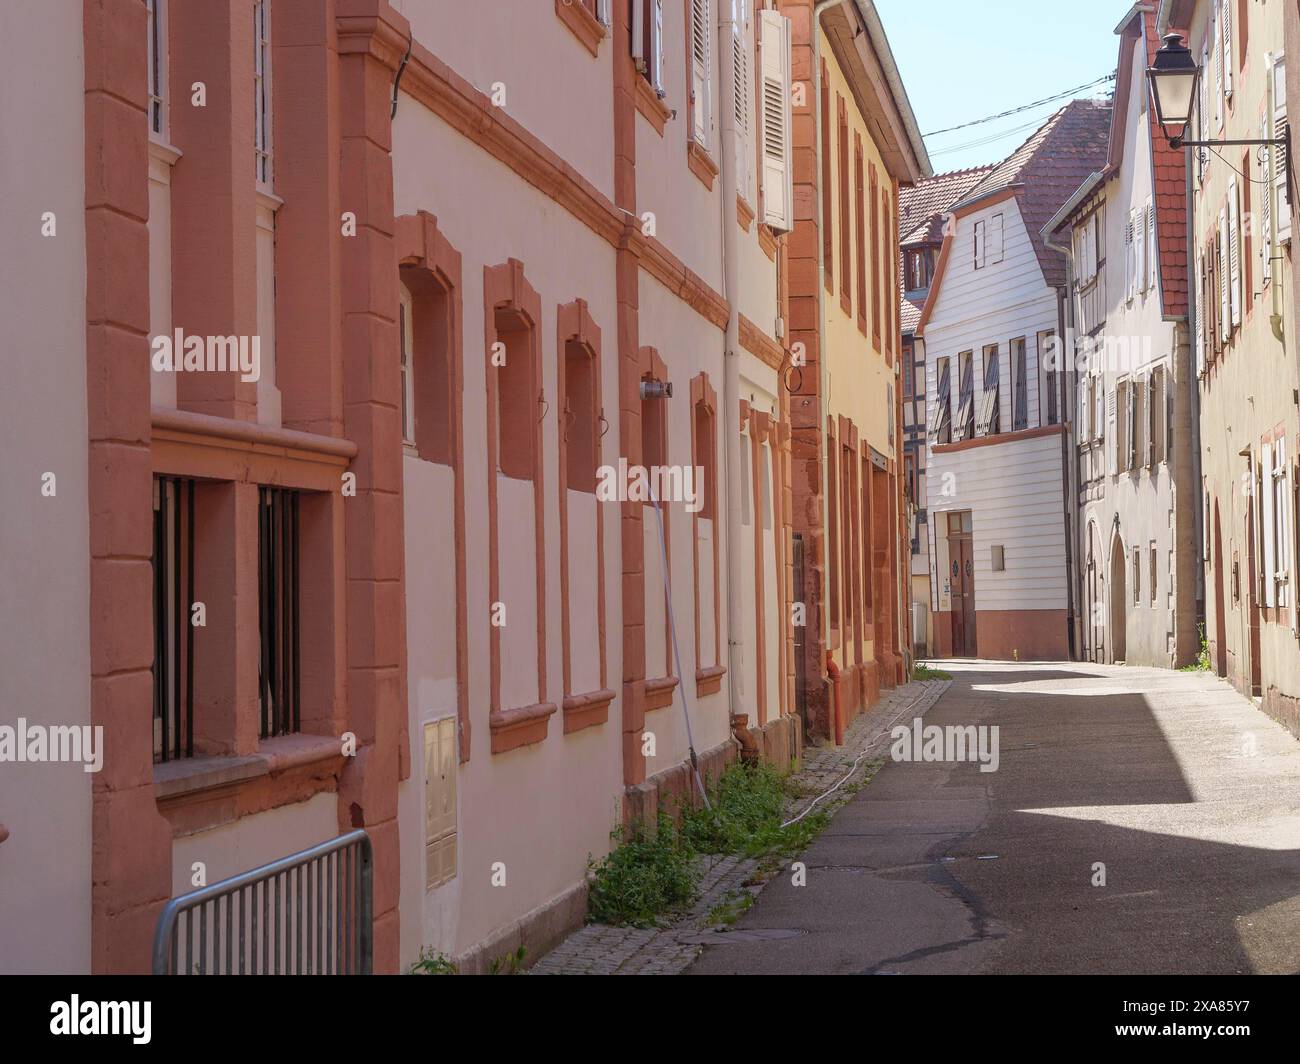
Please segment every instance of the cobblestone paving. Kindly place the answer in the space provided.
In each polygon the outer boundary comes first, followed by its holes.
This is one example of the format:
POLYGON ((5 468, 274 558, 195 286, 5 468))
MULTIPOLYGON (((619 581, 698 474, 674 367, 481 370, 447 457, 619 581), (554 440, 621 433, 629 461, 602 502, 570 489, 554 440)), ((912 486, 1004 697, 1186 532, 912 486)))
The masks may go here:
MULTIPOLYGON (((577 930, 532 966, 529 974, 650 975, 681 973, 697 958, 709 936, 720 933, 710 926, 708 915, 720 904, 737 900, 745 891, 756 896, 765 884, 759 860, 730 855, 703 859, 698 898, 690 910, 669 926, 649 929, 590 924, 577 930)), ((830 813, 847 799, 853 786, 868 776, 887 752, 889 729, 898 721, 924 715, 950 685, 951 681, 928 681, 908 684, 887 692, 868 712, 855 719, 847 729, 843 746, 828 744, 805 748, 802 769, 794 778, 800 796, 790 801, 787 817, 799 816, 813 806, 830 813), (839 789, 825 798, 818 797, 839 783, 839 789), (852 776, 845 778, 856 763, 852 776)))

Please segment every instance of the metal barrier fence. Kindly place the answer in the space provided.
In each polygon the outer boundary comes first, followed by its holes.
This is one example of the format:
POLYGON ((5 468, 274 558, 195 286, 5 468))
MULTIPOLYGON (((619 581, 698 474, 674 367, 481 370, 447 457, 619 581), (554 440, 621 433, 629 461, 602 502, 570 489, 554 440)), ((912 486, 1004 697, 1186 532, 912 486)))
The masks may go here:
POLYGON ((153 948, 153 974, 371 974, 373 961, 373 863, 371 842, 366 832, 359 829, 263 866, 172 899, 163 910, 156 929, 153 948))

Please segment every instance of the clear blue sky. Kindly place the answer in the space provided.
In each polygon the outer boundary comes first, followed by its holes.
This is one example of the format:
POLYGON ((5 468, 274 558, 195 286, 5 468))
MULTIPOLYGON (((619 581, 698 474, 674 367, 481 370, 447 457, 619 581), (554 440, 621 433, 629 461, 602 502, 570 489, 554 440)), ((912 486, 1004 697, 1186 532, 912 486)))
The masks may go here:
MULTIPOLYGON (((1065 91, 1114 71, 1120 42, 1113 29, 1132 5, 1104 0, 875 0, 922 134, 981 118, 1065 91)), ((1065 101, 926 140, 934 170, 939 173, 1000 160, 1008 155, 1065 101), (982 145, 973 143, 1001 134, 1009 135, 982 145)), ((1093 97, 1112 88, 1108 83, 1078 94, 1093 97)))

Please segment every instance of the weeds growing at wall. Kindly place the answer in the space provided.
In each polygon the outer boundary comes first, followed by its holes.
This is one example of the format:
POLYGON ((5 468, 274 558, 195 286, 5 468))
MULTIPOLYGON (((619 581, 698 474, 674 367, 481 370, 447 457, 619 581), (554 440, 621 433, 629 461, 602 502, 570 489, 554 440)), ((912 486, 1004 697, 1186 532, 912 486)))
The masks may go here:
POLYGON ((589 861, 589 918, 596 922, 619 925, 654 926, 684 909, 695 897, 702 856, 734 855, 777 861, 800 851, 825 827, 829 817, 819 811, 790 826, 782 826, 791 784, 770 765, 735 763, 728 768, 710 789, 711 809, 695 808, 683 812, 680 827, 662 811, 653 837, 639 827, 619 828, 612 835, 618 845, 601 862, 589 861))
POLYGON ((912 680, 920 682, 929 681, 945 681, 953 679, 951 674, 932 668, 923 662, 917 662, 912 669, 912 680))

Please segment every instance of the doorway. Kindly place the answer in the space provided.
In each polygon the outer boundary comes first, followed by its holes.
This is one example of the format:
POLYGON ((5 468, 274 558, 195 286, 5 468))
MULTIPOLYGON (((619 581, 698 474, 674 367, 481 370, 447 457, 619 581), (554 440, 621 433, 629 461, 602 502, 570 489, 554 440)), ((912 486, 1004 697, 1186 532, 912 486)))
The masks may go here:
POLYGON ((1109 605, 1112 650, 1111 663, 1123 663, 1126 659, 1126 624, 1128 615, 1126 569, 1127 559, 1124 545, 1117 531, 1113 539, 1110 558, 1109 605))
POLYGON ((955 657, 977 657, 977 641, 975 599, 975 580, 973 554, 973 520, 971 511, 947 514, 952 608, 952 652, 955 657))

